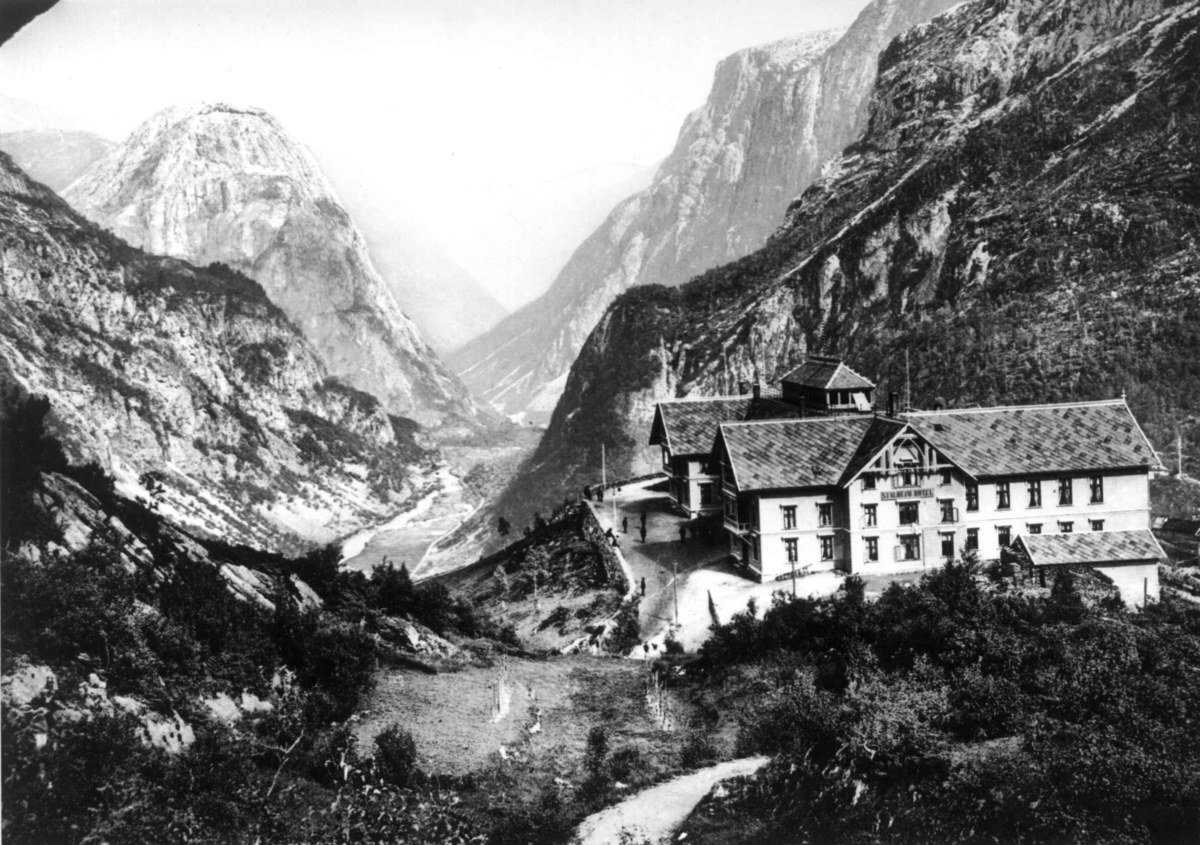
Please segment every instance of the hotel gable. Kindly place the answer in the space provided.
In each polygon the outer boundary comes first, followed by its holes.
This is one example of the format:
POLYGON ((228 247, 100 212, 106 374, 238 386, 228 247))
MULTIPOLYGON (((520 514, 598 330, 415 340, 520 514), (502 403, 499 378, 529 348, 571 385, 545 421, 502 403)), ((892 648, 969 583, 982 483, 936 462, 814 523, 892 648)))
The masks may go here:
POLYGON ((1159 598, 1157 564, 1165 556, 1150 531, 1149 476, 1158 458, 1124 400, 926 411, 900 410, 893 394, 882 412, 875 404, 875 385, 834 357, 810 356, 770 394, 758 387, 748 396, 672 400, 658 404, 649 443, 661 447, 672 505, 688 518, 708 514, 723 521, 731 554, 748 575, 760 581, 785 580, 825 569, 865 575, 906 573, 937 567, 971 549, 984 561, 998 559, 1004 546, 1021 552, 1044 581, 1046 568, 1085 564, 1111 578, 1129 605, 1159 598))

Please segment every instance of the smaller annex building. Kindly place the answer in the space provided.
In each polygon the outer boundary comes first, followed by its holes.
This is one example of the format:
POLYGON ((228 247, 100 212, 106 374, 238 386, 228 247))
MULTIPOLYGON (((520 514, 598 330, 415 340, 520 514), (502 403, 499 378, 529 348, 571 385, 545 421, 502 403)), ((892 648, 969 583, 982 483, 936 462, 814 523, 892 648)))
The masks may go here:
POLYGON ((785 377, 781 395, 679 400, 658 405, 650 443, 661 446, 675 504, 689 516, 720 509, 731 555, 756 581, 786 580, 823 569, 863 574, 899 574, 937 567, 969 550, 990 561, 1019 542, 1036 567, 1088 565, 1111 577, 1131 605, 1158 598, 1157 562, 1166 557, 1150 533, 1149 476, 1159 460, 1124 400, 897 413, 891 400, 886 414, 872 404, 874 385, 833 358, 810 359, 785 377), (712 437, 707 453, 699 443, 709 432, 712 437))

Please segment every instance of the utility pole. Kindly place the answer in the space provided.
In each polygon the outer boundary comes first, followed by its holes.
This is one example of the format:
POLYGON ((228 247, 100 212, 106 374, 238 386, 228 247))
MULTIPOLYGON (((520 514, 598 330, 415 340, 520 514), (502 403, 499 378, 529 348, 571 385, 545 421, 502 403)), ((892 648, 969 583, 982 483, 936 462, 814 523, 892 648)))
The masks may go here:
POLYGON ((911 382, 910 359, 909 349, 905 348, 906 372, 905 411, 910 411, 912 407, 911 398, 911 382))
POLYGON ((677 629, 679 625, 678 594, 677 569, 677 560, 673 560, 673 577, 674 607, 675 625, 677 629))
POLYGON ((729 379, 728 356, 727 354, 728 350, 728 345, 723 345, 724 379, 724 390, 722 391, 726 396, 732 393, 729 379))

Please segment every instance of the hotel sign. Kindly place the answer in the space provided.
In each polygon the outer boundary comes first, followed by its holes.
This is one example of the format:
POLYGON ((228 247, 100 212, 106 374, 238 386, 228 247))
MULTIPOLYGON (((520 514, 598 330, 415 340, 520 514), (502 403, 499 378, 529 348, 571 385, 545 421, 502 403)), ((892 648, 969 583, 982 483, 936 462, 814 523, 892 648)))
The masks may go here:
POLYGON ((882 491, 880 495, 881 499, 885 501, 889 500, 919 498, 933 498, 933 490, 928 488, 910 488, 890 491, 882 491))

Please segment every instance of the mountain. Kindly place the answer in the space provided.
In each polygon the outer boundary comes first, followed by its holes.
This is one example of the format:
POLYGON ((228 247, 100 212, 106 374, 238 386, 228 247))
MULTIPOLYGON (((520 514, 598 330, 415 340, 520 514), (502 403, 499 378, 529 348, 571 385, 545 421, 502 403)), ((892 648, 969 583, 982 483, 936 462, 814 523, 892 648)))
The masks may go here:
MULTIPOLYGON (((789 208, 785 222, 763 249, 679 287, 645 286, 628 291, 609 308, 578 357, 540 447, 499 506, 520 513, 557 499, 598 475, 594 454, 606 443, 610 474, 638 474, 658 463, 644 445, 657 399, 722 392, 725 348, 734 379, 777 378, 810 351, 840 353, 880 386, 878 395, 902 389, 910 376, 913 401, 993 404, 1111 398, 1123 392, 1153 442, 1163 445, 1200 405, 1200 80, 1200 4, 1140 0, 1115 6, 1099 0, 975 0, 899 36, 882 54, 866 134, 826 166, 824 176, 789 208)), ((1193 453, 1200 432, 1189 428, 1193 453)))
POLYGON ((24 130, 0 135, 0 150, 9 154, 17 165, 33 179, 46 185, 57 192, 61 191, 73 182, 97 160, 105 155, 115 146, 113 142, 92 133, 80 131, 50 130, 24 130))
POLYGON ((741 257, 760 247, 782 220, 788 204, 817 177, 823 163, 860 135, 866 126, 867 106, 878 54, 895 35, 950 7, 952 0, 877 0, 866 7, 846 33, 811 33, 736 53, 719 63, 707 103, 686 119, 673 152, 661 165, 650 186, 619 204, 601 227, 579 247, 546 294, 448 358, 449 362, 474 392, 509 414, 524 413, 545 420, 564 388, 567 372, 589 334, 618 293, 638 284, 679 285, 701 272, 741 257))
POLYGON ((170 108, 153 116, 63 192, 63 197, 88 218, 147 251, 201 264, 221 262, 259 282, 270 297, 307 335, 331 374, 379 398, 388 410, 433 423, 449 415, 473 417, 478 413, 464 386, 444 366, 400 308, 373 265, 364 240, 311 156, 272 116, 260 110, 220 104, 192 104, 170 108))
POLYGON ((152 500, 160 515, 201 535, 277 550, 292 550, 337 539, 390 516, 432 483, 432 454, 415 441, 419 427, 411 420, 386 414, 374 397, 333 380, 315 349, 255 282, 221 264, 202 268, 178 260, 148 255, 84 219, 46 187, 27 178, 6 155, 0 154, 0 383, 4 394, 41 395, 50 399, 50 425, 75 465, 94 461, 116 478, 119 492, 152 500))

